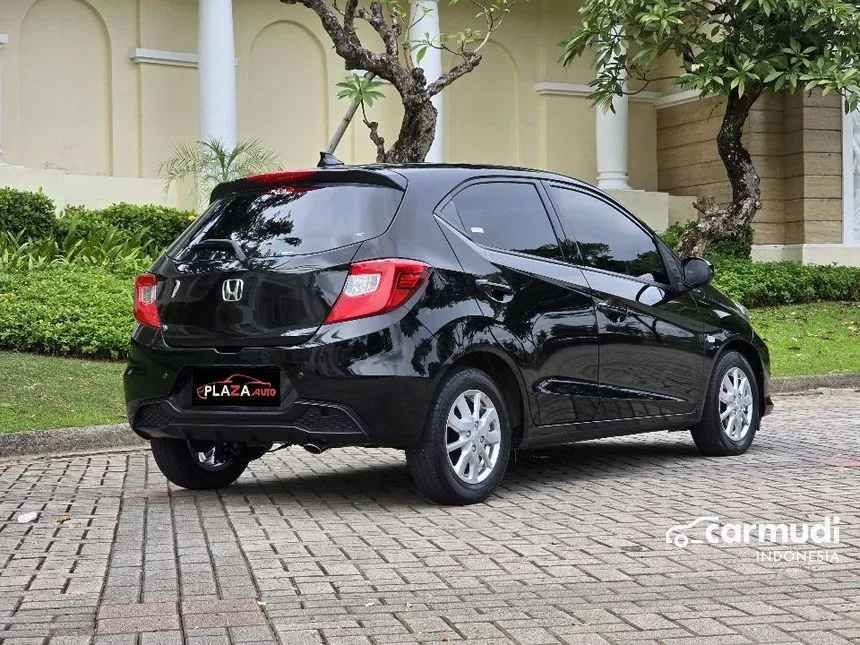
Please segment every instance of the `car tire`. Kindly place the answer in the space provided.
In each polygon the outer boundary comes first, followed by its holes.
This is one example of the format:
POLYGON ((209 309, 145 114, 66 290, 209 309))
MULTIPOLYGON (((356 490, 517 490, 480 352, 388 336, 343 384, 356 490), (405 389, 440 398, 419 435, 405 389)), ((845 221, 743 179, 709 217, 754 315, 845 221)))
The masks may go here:
POLYGON ((163 438, 150 440, 153 457, 162 474, 171 482, 181 487, 196 490, 211 490, 225 487, 235 482, 248 466, 249 460, 238 454, 231 454, 221 463, 208 467, 199 458, 195 457, 195 450, 206 448, 184 440, 163 438))
POLYGON ((749 448, 758 429, 761 417, 759 388, 754 371, 745 357, 738 352, 729 351, 720 358, 714 370, 707 389, 701 422, 691 429, 692 438, 702 454, 708 456, 725 456, 742 454, 749 448))
POLYGON ((491 495, 503 477, 510 456, 512 435, 509 415, 499 388, 487 374, 475 368, 461 368, 452 372, 439 387, 431 403, 426 420, 422 439, 418 445, 406 451, 409 470, 415 483, 422 493, 435 502, 450 505, 462 505, 481 502, 491 495))

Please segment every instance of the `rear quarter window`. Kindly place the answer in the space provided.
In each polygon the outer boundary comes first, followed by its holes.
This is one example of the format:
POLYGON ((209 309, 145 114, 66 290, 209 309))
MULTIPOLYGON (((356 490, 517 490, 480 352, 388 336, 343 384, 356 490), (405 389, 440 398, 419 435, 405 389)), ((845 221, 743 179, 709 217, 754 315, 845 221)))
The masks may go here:
POLYGON ((561 259, 558 242, 541 199, 534 184, 527 182, 496 182, 490 181, 469 186, 458 192, 440 213, 444 219, 464 233, 467 237, 480 244, 499 249, 554 259, 561 259))
POLYGON ((228 196, 214 203, 176 243, 168 254, 175 256, 205 240, 229 239, 238 243, 249 257, 266 259, 321 252, 360 242, 381 235, 392 222, 403 195, 401 191, 387 187, 353 184, 278 187, 264 192, 249 192, 228 196))

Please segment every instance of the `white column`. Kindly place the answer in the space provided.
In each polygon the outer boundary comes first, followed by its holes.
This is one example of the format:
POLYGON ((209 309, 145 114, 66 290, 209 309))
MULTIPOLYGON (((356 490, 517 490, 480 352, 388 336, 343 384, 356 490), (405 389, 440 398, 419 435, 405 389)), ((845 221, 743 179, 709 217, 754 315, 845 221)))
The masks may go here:
POLYGON ((2 117, 3 99, 2 61, 2 51, 4 46, 8 44, 8 34, 0 34, 0 167, 3 167, 7 165, 4 161, 3 156, 3 121, 2 117))
MULTIPOLYGON (((628 169, 628 110, 629 98, 625 95, 613 97, 614 114, 611 110, 597 106, 596 111, 596 131, 597 185, 600 189, 633 190, 629 184, 628 169)), ((623 85, 625 92, 627 88, 626 81, 623 85)))
MULTIPOLYGON (((428 39, 433 42, 438 42, 440 34, 439 9, 438 0, 417 0, 413 3, 412 24, 409 35, 409 41, 415 41, 428 39), (422 6, 430 11, 423 16, 422 6)), ((426 163, 442 163, 444 155, 443 148, 443 103, 441 93, 432 98, 432 102, 438 113, 434 141, 426 157, 426 163)), ((430 47, 427 51, 419 66, 424 70, 428 84, 438 79, 442 74, 442 53, 441 49, 430 47)))
POLYGON ((232 0, 199 0, 199 110, 201 139, 219 138, 224 145, 232 149, 237 145, 236 59, 235 54, 232 0))

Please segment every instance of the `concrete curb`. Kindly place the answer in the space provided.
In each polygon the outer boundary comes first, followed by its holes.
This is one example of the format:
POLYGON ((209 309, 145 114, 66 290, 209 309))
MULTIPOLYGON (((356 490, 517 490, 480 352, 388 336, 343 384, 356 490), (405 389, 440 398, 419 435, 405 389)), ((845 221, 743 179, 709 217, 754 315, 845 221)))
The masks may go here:
POLYGON ((780 377, 772 379, 771 390, 773 394, 788 394, 806 392, 822 388, 831 389, 860 389, 860 373, 848 373, 846 374, 837 374, 802 376, 780 377))
MULTIPOLYGON (((63 455, 109 451, 139 449, 145 447, 148 443, 132 432, 128 424, 120 424, 79 428, 69 428, 0 434, 0 461, 25 456, 40 456, 63 455)), ((860 373, 811 376, 781 377, 772 379, 772 394, 795 394, 822 389, 860 389, 860 373)))
POLYGON ((133 433, 127 424, 121 424, 76 428, 67 428, 48 430, 6 433, 0 435, 0 460, 30 455, 46 456, 51 455, 66 455, 78 453, 90 453, 111 450, 132 449, 144 447, 148 443, 133 433))

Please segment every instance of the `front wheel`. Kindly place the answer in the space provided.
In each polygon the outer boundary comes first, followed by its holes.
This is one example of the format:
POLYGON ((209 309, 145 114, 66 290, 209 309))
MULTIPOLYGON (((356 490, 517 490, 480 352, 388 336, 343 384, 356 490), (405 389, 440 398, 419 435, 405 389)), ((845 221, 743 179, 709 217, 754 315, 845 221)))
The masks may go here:
POLYGON ((709 456, 739 455, 746 451, 752 443, 760 422, 760 399, 757 381, 750 365, 744 356, 737 352, 729 351, 719 361, 715 368, 707 391, 702 420, 698 425, 691 430, 693 439, 702 454, 709 456))
POLYGON ((197 442, 174 439, 152 439, 151 444, 153 456, 160 470, 169 481, 184 488, 198 490, 211 490, 225 487, 235 482, 248 466, 249 459, 226 444, 211 442, 197 442))
POLYGON ((455 370, 441 385, 430 406, 422 440, 416 447, 407 450, 407 461, 413 480, 425 495, 438 503, 460 505, 483 501, 493 492, 503 477, 511 451, 511 430, 509 416, 499 389, 487 373, 471 368, 455 370))

